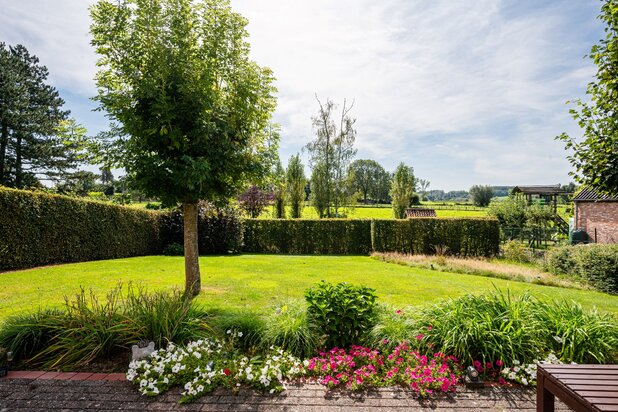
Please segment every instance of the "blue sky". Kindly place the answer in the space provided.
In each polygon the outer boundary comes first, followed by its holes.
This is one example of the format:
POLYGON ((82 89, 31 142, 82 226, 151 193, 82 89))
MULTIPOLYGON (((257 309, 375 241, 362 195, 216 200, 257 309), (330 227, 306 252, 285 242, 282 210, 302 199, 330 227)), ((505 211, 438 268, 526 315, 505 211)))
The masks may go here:
MULTIPOLYGON (((248 18, 253 60, 272 69, 277 78, 278 106, 274 120, 282 125, 281 157, 284 163, 314 137, 310 118, 318 110, 314 95, 339 101, 355 99, 354 115, 357 119, 357 158, 373 158, 392 171, 401 160, 414 167, 417 176, 431 181, 430 189, 463 190, 474 184, 510 185, 568 183, 570 169, 562 144, 552 138, 563 132, 579 135, 578 127, 568 114, 567 100, 585 96, 585 87, 596 71, 591 61, 583 57, 603 35, 603 27, 597 17, 602 2, 595 0, 511 0, 383 0, 232 0, 233 8, 248 18)), ((93 134, 107 127, 103 114, 92 112, 96 55, 89 44, 87 0, 2 0, 0 19, 0 41, 23 44, 50 69, 50 80, 60 91, 74 117, 93 134)))

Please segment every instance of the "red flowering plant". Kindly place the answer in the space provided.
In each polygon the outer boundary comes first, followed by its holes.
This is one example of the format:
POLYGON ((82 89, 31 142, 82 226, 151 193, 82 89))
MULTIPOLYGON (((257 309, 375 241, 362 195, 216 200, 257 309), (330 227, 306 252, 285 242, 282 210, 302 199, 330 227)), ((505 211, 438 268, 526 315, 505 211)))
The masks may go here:
POLYGON ((354 345, 349 351, 343 349, 335 348, 309 360, 307 371, 308 376, 314 376, 319 383, 331 388, 342 386, 355 390, 359 390, 368 387, 375 387, 399 385, 410 388, 422 396, 427 396, 433 393, 445 393, 454 391, 458 378, 459 370, 457 360, 453 357, 438 353, 428 357, 412 349, 406 342, 382 354, 378 350, 354 345))

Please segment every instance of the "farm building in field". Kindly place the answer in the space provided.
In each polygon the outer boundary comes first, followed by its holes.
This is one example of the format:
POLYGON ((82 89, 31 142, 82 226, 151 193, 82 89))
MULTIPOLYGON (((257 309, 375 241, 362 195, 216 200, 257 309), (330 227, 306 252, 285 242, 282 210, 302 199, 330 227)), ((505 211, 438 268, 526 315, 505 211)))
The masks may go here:
POLYGON ((618 243, 618 197, 613 197, 599 193, 591 188, 584 188, 573 198, 574 204, 574 225, 576 230, 583 230, 587 235, 588 241, 598 243, 618 243))

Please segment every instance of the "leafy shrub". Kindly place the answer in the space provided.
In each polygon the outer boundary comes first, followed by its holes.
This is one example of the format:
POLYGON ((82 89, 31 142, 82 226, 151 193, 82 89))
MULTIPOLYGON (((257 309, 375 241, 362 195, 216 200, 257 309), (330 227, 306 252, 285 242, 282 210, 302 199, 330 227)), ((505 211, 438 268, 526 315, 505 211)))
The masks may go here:
POLYGON ((62 196, 4 188, 0 188, 0 270, 18 269, 56 263, 62 263, 157 254, 161 249, 159 238, 159 213, 152 212, 62 196))
POLYGON ((164 247, 162 254, 168 256, 183 256, 184 254, 184 247, 182 244, 176 243, 172 243, 164 247))
POLYGON ((259 253, 319 254, 367 254, 371 251, 370 220, 352 220, 330 219, 311 220, 297 219, 292 220, 270 219, 246 219, 245 224, 244 250, 248 252, 259 253))
POLYGON ((377 297, 375 290, 367 287, 350 285, 346 283, 333 284, 323 281, 314 287, 305 291, 305 297, 308 304, 308 314, 317 327, 326 334, 326 347, 339 347, 346 348, 353 344, 362 342, 374 323, 375 319, 375 304, 377 297))
POLYGON ((452 255, 465 256, 492 256, 497 254, 499 249, 499 226, 497 220, 484 218, 455 218, 451 219, 435 218, 413 218, 402 220, 373 220, 371 226, 371 240, 373 252, 394 252, 431 255, 435 252, 435 245, 443 245, 452 255))
POLYGON ((160 203, 153 203, 149 202, 145 205, 145 209, 154 210, 159 210, 162 208, 160 203))
POLYGON ((618 245, 614 244, 594 244, 592 245, 564 246, 554 248, 548 251, 546 255, 546 261, 547 269, 552 272, 558 274, 564 274, 571 277, 584 280, 597 289, 607 293, 618 294, 618 245))
POLYGON ((302 301, 291 300, 280 304, 266 318, 263 333, 262 343, 264 348, 268 348, 272 346, 279 347, 297 357, 305 358, 315 354, 320 344, 321 335, 318 329, 308 317, 306 307, 302 301))
POLYGON ((528 263, 532 260, 525 246, 520 241, 514 240, 509 240, 502 245, 502 249, 503 257, 508 260, 516 262, 528 263))
MULTIPOLYGON (((202 201, 199 205, 198 234, 199 253, 204 255, 209 254, 219 254, 236 253, 240 252, 243 242, 243 226, 242 221, 235 209, 229 208, 218 208, 210 203, 202 201)), ((161 220, 161 238, 163 244, 173 244, 171 243, 183 244, 183 215, 179 207, 177 209, 163 214, 161 220)))

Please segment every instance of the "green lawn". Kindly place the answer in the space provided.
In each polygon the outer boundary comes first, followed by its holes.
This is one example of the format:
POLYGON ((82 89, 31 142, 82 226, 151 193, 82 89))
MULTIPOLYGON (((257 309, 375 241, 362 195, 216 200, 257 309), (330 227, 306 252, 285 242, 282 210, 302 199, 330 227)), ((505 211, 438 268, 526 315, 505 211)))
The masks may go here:
MULTIPOLYGON (((346 213, 348 218, 357 219, 365 218, 384 219, 394 219, 392 207, 367 207, 363 206, 342 212, 346 213)), ((437 217, 482 217, 487 216, 486 211, 452 210, 436 210, 437 217)), ((310 206, 305 206, 302 213, 302 218, 307 219, 317 219, 318 217, 314 208, 310 206)), ((264 211, 259 218, 264 219, 273 218, 273 207, 269 206, 264 211)), ((291 208, 287 206, 286 210, 289 217, 291 208)))
MULTIPOLYGON (((288 297, 302 298, 304 290, 323 279, 329 281, 344 281, 376 288, 381 300, 397 306, 421 305, 468 292, 478 293, 492 290, 495 286, 518 294, 528 290, 537 297, 574 300, 589 308, 596 306, 618 315, 618 297, 590 291, 558 288, 477 276, 440 272, 382 262, 365 256, 299 256, 277 255, 239 255, 239 256, 200 257, 203 291, 198 300, 208 307, 241 308, 263 311, 275 302, 288 297)), ((61 265, 0 274, 0 319, 17 312, 62 303, 63 296, 73 294, 82 286, 103 294, 121 281, 140 283, 152 288, 183 287, 183 257, 150 256, 134 258, 61 265)))

